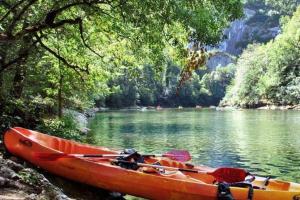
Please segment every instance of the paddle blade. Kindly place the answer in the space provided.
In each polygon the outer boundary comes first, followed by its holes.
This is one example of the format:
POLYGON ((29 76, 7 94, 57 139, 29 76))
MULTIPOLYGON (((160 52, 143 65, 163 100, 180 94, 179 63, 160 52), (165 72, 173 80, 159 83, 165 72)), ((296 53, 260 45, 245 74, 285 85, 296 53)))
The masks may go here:
POLYGON ((241 182, 245 180, 245 179, 249 174, 246 170, 238 168, 229 168, 223 167, 225 168, 219 168, 213 172, 208 172, 207 174, 214 176, 216 179, 216 181, 221 182, 232 183, 241 182))
POLYGON ((54 161, 60 158, 64 157, 64 158, 69 156, 67 154, 59 153, 34 153, 34 158, 45 161, 54 161))
POLYGON ((191 160, 191 157, 189 152, 184 150, 173 150, 168 152, 164 154, 163 153, 163 157, 167 157, 173 160, 184 162, 191 160))

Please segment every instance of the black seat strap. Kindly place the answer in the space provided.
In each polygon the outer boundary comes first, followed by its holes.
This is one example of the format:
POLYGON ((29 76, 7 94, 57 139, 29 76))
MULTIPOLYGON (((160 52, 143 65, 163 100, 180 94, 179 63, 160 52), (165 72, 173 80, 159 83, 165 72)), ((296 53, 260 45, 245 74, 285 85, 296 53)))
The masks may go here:
POLYGON ((254 190, 252 186, 252 184, 249 188, 248 195, 248 200, 252 200, 253 198, 254 190))
POLYGON ((235 187, 249 188, 248 193, 248 200, 253 200, 253 198, 254 190, 252 184, 248 182, 239 182, 237 183, 233 183, 229 184, 230 186, 235 187))
POLYGON ((218 192, 217 199, 220 200, 234 200, 234 199, 230 191, 230 187, 229 184, 223 183, 219 183, 218 186, 218 192))
POLYGON ((265 190, 269 183, 270 177, 267 177, 264 181, 262 185, 262 189, 265 190))
POLYGON ((249 188, 248 193, 248 200, 253 200, 253 199, 254 190, 252 184, 247 182, 240 182, 236 183, 232 183, 230 184, 224 183, 219 183, 218 186, 218 192, 217 199, 220 200, 234 200, 234 199, 230 191, 230 187, 236 187, 249 188))

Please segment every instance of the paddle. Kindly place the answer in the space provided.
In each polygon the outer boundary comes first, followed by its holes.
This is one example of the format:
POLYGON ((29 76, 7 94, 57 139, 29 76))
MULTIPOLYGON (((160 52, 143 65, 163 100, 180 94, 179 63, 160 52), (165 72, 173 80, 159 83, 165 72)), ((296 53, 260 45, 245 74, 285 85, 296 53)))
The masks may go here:
MULTIPOLYGON (((56 153, 44 153, 40 152, 42 153, 34 153, 34 157, 35 157, 38 159, 46 161, 54 161, 61 158, 65 158, 84 157, 96 157, 98 158, 113 157, 128 156, 128 154, 76 154, 56 153)), ((191 160, 191 157, 188 151, 182 150, 173 150, 160 155, 151 154, 147 155, 143 155, 141 156, 148 157, 165 157, 169 158, 173 160, 184 162, 191 160)))
POLYGON ((112 163, 114 163, 133 164, 139 167, 149 167, 162 169, 169 170, 175 170, 183 172, 200 173, 204 173, 213 176, 216 180, 218 182, 234 183, 241 182, 245 181, 245 179, 250 173, 245 170, 240 168, 236 168, 222 167, 215 170, 211 172, 208 172, 203 170, 187 169, 179 168, 164 166, 147 164, 141 163, 137 163, 128 161, 118 160, 113 160, 112 163))

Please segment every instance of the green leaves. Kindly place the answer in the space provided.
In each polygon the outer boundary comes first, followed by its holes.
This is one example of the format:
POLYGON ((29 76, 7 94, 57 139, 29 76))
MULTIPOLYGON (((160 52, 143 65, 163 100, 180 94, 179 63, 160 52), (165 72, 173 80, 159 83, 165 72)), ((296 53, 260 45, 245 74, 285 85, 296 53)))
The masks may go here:
POLYGON ((249 46, 247 50, 243 53, 238 61, 236 75, 234 83, 231 88, 227 93, 224 102, 233 105, 238 105, 248 107, 255 107, 261 104, 277 104, 281 105, 296 104, 300 104, 300 94, 299 96, 300 86, 298 80, 300 76, 300 63, 299 59, 300 51, 300 25, 299 21, 300 17, 300 9, 299 7, 291 19, 284 24, 282 33, 275 40, 263 45, 255 45, 249 46))
MULTIPOLYGON (((60 113, 61 106, 80 110, 90 106, 98 99, 102 99, 113 92, 113 88, 120 88, 127 95, 130 90, 135 91, 140 87, 143 94, 147 94, 152 88, 144 85, 148 84, 144 82, 139 85, 134 85, 136 80, 141 79, 145 65, 150 65, 152 69, 148 80, 154 81, 160 75, 166 73, 166 66, 169 61, 181 65, 185 63, 188 42, 192 39, 197 40, 204 45, 215 44, 220 40, 223 29, 233 20, 242 15, 242 6, 240 0, 205 0, 171 0, 159 1, 147 0, 113 1, 91 0, 27 0, 6 0, 6 4, 0 4, 0 73, 4 81, 0 89, 2 99, 7 99, 13 84, 13 78, 16 73, 16 68, 22 60, 24 78, 22 90, 19 95, 22 102, 26 102, 31 96, 46 100, 46 109, 40 113, 50 115, 60 113), (110 81, 119 80, 129 84, 130 89, 113 84, 111 88, 109 87, 110 81)), ((152 99, 157 99, 155 95, 163 91, 163 86, 152 83, 153 87, 159 85, 152 99)), ((133 94, 132 98, 136 99, 139 95, 133 94)), ((32 113, 33 117, 39 114, 32 113)), ((11 111, 9 115, 15 115, 11 111)))
POLYGON ((45 119, 41 124, 37 126, 37 130, 43 131, 49 134, 59 137, 67 139, 71 139, 79 141, 82 140, 82 135, 74 119, 71 115, 67 115, 60 119, 59 118, 49 119, 45 119))
MULTIPOLYGON (((133 48, 140 45, 148 47, 153 44, 158 45, 162 51, 168 41, 172 39, 176 39, 174 32, 169 32, 176 24, 187 33, 184 36, 186 41, 188 37, 189 31, 193 30, 195 38, 203 44, 213 44, 218 42, 223 30, 228 24, 228 22, 241 16, 242 12, 242 7, 241 2, 237 0, 217 1, 201 1, 197 0, 183 1, 172 0, 166 1, 144 1, 134 0, 130 1, 112 2, 93 1, 89 2, 75 0, 73 1, 42 1, 35 1, 29 6, 16 4, 14 12, 21 16, 17 19, 10 16, 3 19, 7 26, 3 27, 3 37, 17 42, 26 36, 31 37, 43 30, 46 39, 53 37, 56 31, 60 29, 63 38, 80 32, 78 31, 79 20, 83 22, 83 37, 87 37, 88 43, 101 51, 103 48, 99 49, 105 40, 103 37, 110 38, 105 42, 113 42, 112 40, 118 40, 123 39, 130 43, 133 48), (11 36, 6 34, 12 21, 14 24, 11 36), (100 42, 94 40, 88 41, 94 37, 98 37, 100 42)), ((79 41, 73 46, 81 47, 83 41, 79 41)), ((64 44, 64 40, 60 41, 64 44)), ((180 46, 181 50, 184 47, 180 46)), ((15 3, 9 2, 13 5, 15 3)), ((9 11, 9 8, 5 9, 9 11)))

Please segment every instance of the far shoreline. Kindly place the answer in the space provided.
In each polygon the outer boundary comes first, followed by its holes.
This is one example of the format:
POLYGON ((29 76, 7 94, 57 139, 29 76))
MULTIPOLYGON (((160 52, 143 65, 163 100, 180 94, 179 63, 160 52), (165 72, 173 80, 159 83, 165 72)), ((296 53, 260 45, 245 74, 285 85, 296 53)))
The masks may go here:
POLYGON ((195 110, 210 110, 223 111, 244 110, 267 110, 280 111, 284 111, 293 110, 300 111, 300 105, 284 105, 286 106, 278 105, 268 105, 264 106, 257 106, 246 108, 248 107, 228 106, 204 106, 186 107, 180 106, 176 107, 150 106, 135 106, 118 108, 110 107, 101 107, 97 109, 97 112, 118 111, 151 111, 172 110, 188 110, 186 109, 195 110))

